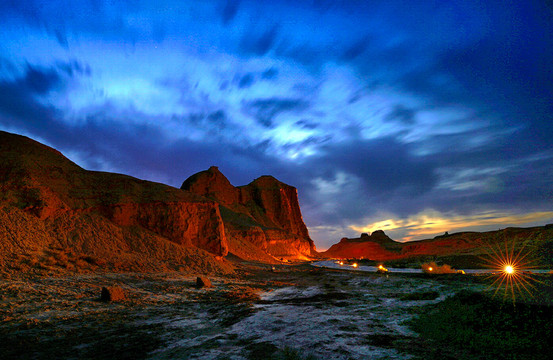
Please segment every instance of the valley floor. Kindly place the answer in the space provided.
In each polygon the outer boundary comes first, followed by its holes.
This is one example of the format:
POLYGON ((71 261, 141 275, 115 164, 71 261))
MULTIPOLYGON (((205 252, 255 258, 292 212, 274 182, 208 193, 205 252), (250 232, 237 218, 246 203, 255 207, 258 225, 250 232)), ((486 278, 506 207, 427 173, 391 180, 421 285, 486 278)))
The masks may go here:
POLYGON ((81 359, 85 358, 150 359, 418 359, 436 356, 436 347, 412 331, 407 322, 421 312, 425 305, 441 302, 447 297, 464 289, 482 290, 487 286, 473 277, 431 277, 420 275, 386 275, 318 269, 308 265, 280 266, 273 272, 269 265, 241 264, 236 276, 211 279, 215 288, 195 289, 195 277, 175 273, 159 274, 83 274, 52 278, 22 276, 18 279, 0 280, 0 353, 4 359, 81 359), (99 301, 101 286, 122 286, 128 298, 123 302, 107 303, 99 301))

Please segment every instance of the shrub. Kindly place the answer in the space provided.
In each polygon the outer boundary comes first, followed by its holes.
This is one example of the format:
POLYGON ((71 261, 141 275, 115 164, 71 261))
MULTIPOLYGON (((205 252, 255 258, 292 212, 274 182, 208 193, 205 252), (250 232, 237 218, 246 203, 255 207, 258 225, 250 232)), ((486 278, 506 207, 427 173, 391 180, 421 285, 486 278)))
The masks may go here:
POLYGON ((428 262, 430 263, 425 263, 421 265, 422 271, 428 274, 450 274, 458 272, 456 270, 451 268, 451 266, 446 264, 442 265, 439 265, 435 262, 428 262))

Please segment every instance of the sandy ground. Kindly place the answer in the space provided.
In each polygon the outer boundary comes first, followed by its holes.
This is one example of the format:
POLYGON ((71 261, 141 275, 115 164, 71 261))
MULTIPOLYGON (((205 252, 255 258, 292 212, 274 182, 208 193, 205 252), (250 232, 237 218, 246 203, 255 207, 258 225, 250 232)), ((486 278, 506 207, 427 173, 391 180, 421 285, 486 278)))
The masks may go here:
POLYGON ((210 289, 195 289, 195 277, 176 273, 158 274, 88 274, 51 278, 22 276, 18 279, 0 280, 0 351, 2 358, 35 359, 95 358, 142 359, 265 359, 270 358, 361 359, 402 359, 423 358, 429 349, 406 324, 424 305, 437 302, 464 288, 482 288, 482 284, 461 276, 445 280, 422 275, 359 273, 315 268, 308 265, 280 266, 274 272, 266 265, 245 264, 234 277, 211 278, 215 287, 210 289), (101 286, 120 285, 126 292, 127 300, 117 303, 104 303, 99 301, 101 286), (405 300, 404 295, 436 291, 437 298, 430 300, 405 300))

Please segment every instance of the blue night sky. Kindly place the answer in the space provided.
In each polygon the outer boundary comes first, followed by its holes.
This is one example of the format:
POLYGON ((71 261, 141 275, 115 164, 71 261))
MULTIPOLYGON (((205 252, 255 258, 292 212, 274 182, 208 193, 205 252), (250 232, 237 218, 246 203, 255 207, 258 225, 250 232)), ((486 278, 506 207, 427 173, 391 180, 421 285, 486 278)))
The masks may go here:
POLYGON ((508 226, 542 225, 553 221, 553 2, 548 0, 376 1, 305 0, 243 1, 33 1, 3 0, 0 5, 0 129, 23 134, 54 147, 86 169, 118 172, 179 187, 188 176, 216 164, 234 185, 243 185, 266 173, 298 188, 304 219, 318 248, 323 250, 342 237, 382 229, 396 240, 420 239, 463 230, 494 230, 508 226))

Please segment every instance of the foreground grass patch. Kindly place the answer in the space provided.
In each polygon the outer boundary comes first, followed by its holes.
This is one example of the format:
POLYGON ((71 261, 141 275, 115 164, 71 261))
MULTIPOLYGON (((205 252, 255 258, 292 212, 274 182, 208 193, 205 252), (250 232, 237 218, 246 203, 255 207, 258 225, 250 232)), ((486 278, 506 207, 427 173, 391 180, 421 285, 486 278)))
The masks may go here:
POLYGON ((248 354, 248 359, 255 360, 259 359, 276 360, 317 360, 314 356, 310 355, 305 355, 299 350, 287 347, 280 349, 272 343, 266 342, 262 342, 258 343, 253 343, 245 347, 247 348, 248 354))
POLYGON ((448 347, 458 354, 459 359, 491 358, 498 359, 551 359, 550 345, 553 341, 553 310, 551 306, 531 304, 514 304, 491 298, 480 293, 464 291, 436 305, 429 305, 419 317, 411 321, 410 326, 426 340, 437 343, 442 347, 448 347))
POLYGON ((436 291, 423 291, 425 292, 421 292, 407 293, 400 296, 400 299, 405 301, 418 300, 434 300, 439 297, 439 293, 436 291))
POLYGON ((70 358, 79 359, 129 359, 136 360, 148 358, 150 352, 164 345, 164 341, 159 334, 160 330, 158 325, 135 325, 133 320, 114 316, 102 316, 95 318, 87 319, 77 322, 73 320, 63 321, 55 325, 45 322, 31 323, 14 327, 0 326, 0 359, 66 359, 70 358))

